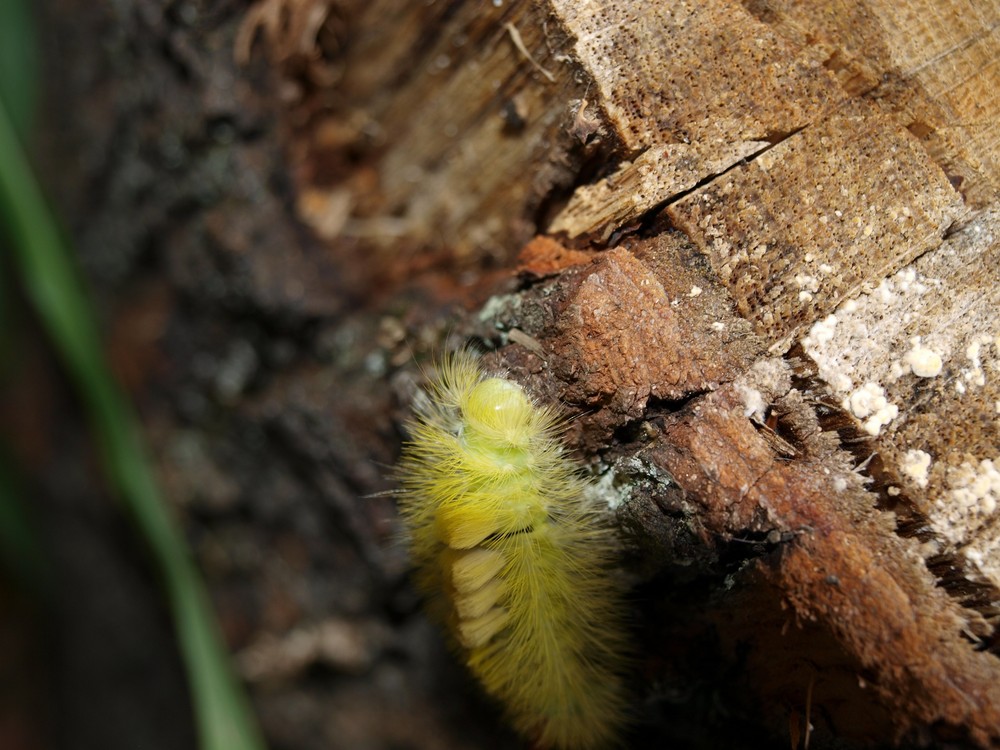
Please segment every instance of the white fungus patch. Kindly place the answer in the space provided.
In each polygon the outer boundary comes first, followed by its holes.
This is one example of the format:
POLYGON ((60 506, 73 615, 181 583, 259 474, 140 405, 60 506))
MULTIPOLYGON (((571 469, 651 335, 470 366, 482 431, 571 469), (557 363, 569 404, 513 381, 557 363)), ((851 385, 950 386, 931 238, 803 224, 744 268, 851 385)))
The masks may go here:
POLYGON ((769 406, 789 390, 791 386, 790 368, 782 358, 764 358, 759 360, 742 376, 733 384, 743 403, 743 415, 760 423, 764 423, 769 406))
MULTIPOLYGON (((924 277, 912 267, 906 267, 856 298, 844 301, 836 312, 816 322, 802 340, 802 346, 817 364, 819 374, 841 398, 845 409, 861 420, 863 429, 873 436, 879 436, 883 428, 899 416, 899 409, 886 389, 904 377, 932 378, 942 374, 948 346, 942 347, 938 335, 920 337, 905 334, 914 318, 914 311, 926 304, 922 297, 941 282, 924 277)), ((802 286, 808 279, 797 279, 802 286)))
POLYGON ((900 465, 901 472, 910 478, 921 488, 925 488, 928 483, 928 471, 931 464, 931 456, 923 450, 909 450, 904 456, 900 465))
POLYGON ((956 469, 949 472, 948 481, 952 503, 968 511, 984 517, 992 515, 1000 501, 1000 455, 995 460, 987 459, 981 460, 978 465, 965 461, 956 469))
POLYGON ((912 347, 904 357, 903 361, 916 376, 924 378, 935 377, 941 373, 943 362, 941 356, 932 349, 921 344, 921 337, 917 336, 912 341, 912 347))
MULTIPOLYGON (((985 348, 989 348, 991 344, 996 347, 996 338, 985 333, 972 338, 965 351, 969 366, 961 370, 962 380, 969 385, 981 388, 986 385, 986 373, 984 369, 983 357, 986 356, 985 348)), ((1000 353, 1000 347, 996 350, 1000 353)))
POLYGON ((819 281, 815 276, 804 274, 798 274, 794 277, 794 281, 799 288, 799 289, 813 293, 819 292, 820 285, 819 281))
POLYGON ((807 348, 821 346, 830 342, 834 337, 838 320, 836 314, 832 314, 814 323, 809 332, 803 341, 803 343, 807 348))
POLYGON ((759 422, 763 422, 766 415, 767 403, 759 390, 748 386, 738 382, 735 387, 744 403, 744 408, 743 415, 746 417, 753 417, 759 422))
POLYGON ((995 578, 1000 572, 1000 537, 990 533, 990 528, 995 524, 1000 500, 1000 454, 992 459, 983 459, 978 462, 967 461, 948 470, 945 481, 946 491, 935 502, 929 515, 932 526, 939 535, 953 544, 962 545, 962 554, 984 574, 995 578))
POLYGON ((619 482, 616 473, 612 468, 598 476, 596 481, 588 483, 584 488, 584 498, 596 506, 604 506, 609 510, 614 511, 626 502, 631 495, 627 483, 619 482))
POLYGON ((887 400, 884 389, 876 383, 868 382, 853 391, 842 403, 845 410, 849 411, 860 420, 865 431, 874 436, 878 436, 882 428, 898 416, 898 407, 887 400))
MULTIPOLYGON (((859 383, 888 384, 912 373, 921 377, 931 377, 940 373, 943 366, 944 352, 935 342, 922 341, 906 333, 915 311, 924 304, 922 297, 941 283, 937 280, 924 277, 911 266, 900 270, 856 298, 844 301, 834 313, 816 322, 802 340, 803 347, 817 364, 820 376, 842 397, 848 397, 859 383), (898 350, 907 345, 911 351, 891 356, 893 350, 898 350)), ((800 286, 808 289, 812 277, 795 277, 800 286)))

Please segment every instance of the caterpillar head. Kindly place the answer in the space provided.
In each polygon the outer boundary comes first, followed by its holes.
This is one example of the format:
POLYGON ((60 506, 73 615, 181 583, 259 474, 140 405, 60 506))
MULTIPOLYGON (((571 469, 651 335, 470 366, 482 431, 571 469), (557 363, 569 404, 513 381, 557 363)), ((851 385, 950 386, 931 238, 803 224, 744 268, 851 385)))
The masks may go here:
POLYGON ((465 419, 468 433, 496 440, 501 440, 512 448, 525 448, 532 434, 532 425, 535 409, 521 387, 515 383, 501 378, 488 378, 476 384, 469 392, 462 406, 462 412, 465 419))

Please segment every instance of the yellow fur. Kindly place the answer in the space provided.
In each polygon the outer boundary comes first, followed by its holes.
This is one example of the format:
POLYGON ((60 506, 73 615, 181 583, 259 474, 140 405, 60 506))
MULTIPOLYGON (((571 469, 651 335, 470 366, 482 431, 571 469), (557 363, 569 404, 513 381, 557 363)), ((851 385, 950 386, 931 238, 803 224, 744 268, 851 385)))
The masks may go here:
POLYGON ((613 743, 625 710, 621 674, 625 660, 618 591, 609 576, 614 539, 599 513, 583 501, 584 480, 559 444, 560 421, 553 411, 533 405, 517 383, 484 375, 473 353, 461 352, 444 359, 430 385, 429 400, 409 424, 412 439, 401 458, 400 475, 405 491, 402 512, 409 528, 411 547, 432 611, 448 625, 469 666, 487 692, 502 702, 516 730, 547 748, 599 748, 613 743))

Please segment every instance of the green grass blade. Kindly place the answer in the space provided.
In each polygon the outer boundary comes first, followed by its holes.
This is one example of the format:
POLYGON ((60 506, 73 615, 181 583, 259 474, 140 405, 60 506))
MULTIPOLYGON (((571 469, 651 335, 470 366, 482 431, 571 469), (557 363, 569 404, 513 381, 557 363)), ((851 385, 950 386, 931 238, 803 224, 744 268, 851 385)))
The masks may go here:
POLYGON ((233 675, 201 580, 187 552, 185 543, 160 495, 143 451, 136 420, 105 364, 98 334, 81 281, 34 176, 6 108, 0 100, 0 215, 25 289, 87 407, 93 429, 101 446, 105 469, 147 543, 164 582, 192 692, 202 750, 262 750, 264 746, 244 696, 233 675))

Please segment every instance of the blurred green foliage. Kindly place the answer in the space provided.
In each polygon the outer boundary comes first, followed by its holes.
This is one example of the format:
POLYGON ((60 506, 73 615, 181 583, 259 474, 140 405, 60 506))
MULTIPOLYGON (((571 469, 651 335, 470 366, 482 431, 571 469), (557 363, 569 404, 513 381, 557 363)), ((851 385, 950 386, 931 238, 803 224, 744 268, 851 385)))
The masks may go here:
MULTIPOLYGON (((170 606, 192 693, 202 750, 261 750, 264 746, 244 695, 233 674, 204 587, 181 534, 159 492, 143 449, 136 417, 110 373, 87 294, 69 247, 48 207, 28 159, 25 145, 33 117, 38 93, 37 47, 28 3, 21 0, 0 0, 0 248, 6 248, 5 257, 0 259, 0 272, 12 271, 87 410, 92 431, 101 448, 105 473, 144 541, 159 572, 170 606)), ((20 501, 20 485, 9 463, 0 462, 0 539, 8 565, 15 568, 38 555, 20 501)), ((12 283, 0 275, 0 325, 10 322, 7 300, 12 283)), ((0 353, 17 349, 9 335, 0 334, 0 353)))

